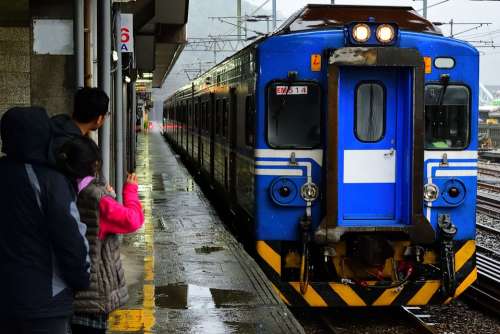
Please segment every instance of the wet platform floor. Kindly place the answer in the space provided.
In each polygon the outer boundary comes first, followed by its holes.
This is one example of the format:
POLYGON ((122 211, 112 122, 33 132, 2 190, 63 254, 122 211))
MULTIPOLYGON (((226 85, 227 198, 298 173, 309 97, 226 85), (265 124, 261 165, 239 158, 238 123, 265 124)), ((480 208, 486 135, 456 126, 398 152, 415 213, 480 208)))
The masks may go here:
POLYGON ((139 136, 137 167, 141 200, 145 211, 146 221, 142 229, 136 233, 123 238, 122 255, 129 287, 130 299, 126 306, 112 313, 110 317, 108 333, 268 333, 303 333, 303 329, 280 299, 255 262, 225 228, 213 209, 188 172, 179 161, 158 132, 139 136))

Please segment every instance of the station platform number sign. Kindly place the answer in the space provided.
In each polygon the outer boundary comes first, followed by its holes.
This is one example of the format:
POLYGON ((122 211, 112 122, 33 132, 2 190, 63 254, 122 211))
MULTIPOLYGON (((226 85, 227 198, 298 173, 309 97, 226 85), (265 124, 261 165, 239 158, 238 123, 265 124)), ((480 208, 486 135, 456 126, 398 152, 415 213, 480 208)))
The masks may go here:
POLYGON ((120 44, 120 49, 122 53, 128 53, 134 51, 134 46, 133 23, 133 14, 121 14, 121 26, 120 37, 121 35, 120 44))

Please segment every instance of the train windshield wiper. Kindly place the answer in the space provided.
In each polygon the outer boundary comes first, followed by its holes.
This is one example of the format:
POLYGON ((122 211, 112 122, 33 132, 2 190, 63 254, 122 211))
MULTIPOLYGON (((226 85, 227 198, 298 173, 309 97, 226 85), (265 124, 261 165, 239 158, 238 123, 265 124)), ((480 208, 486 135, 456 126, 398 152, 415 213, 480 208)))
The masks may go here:
POLYGON ((450 79, 449 75, 445 74, 442 74, 440 78, 440 83, 441 81, 442 87, 441 94, 440 94, 438 102, 438 106, 442 106, 444 101, 444 97, 448 88, 450 79))

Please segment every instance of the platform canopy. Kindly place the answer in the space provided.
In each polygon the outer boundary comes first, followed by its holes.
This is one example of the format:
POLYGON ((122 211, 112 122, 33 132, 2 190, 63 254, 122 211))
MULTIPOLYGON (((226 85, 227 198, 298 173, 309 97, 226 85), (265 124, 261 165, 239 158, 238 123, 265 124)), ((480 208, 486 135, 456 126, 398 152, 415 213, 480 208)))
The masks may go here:
POLYGON ((136 61, 137 69, 141 72, 153 72, 153 87, 160 88, 166 77, 170 72, 187 42, 186 35, 186 26, 188 18, 189 0, 177 0, 173 1, 157 0, 139 0, 126 3, 124 12, 134 13, 134 20, 136 61))

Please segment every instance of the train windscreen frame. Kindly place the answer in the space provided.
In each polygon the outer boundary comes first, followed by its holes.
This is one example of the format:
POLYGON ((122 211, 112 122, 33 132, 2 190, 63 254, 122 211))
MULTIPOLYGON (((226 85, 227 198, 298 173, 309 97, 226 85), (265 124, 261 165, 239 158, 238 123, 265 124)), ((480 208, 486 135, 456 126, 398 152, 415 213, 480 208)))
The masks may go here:
POLYGON ((291 82, 281 81, 274 81, 267 86, 267 140, 270 147, 283 149, 292 148, 313 148, 318 147, 321 143, 321 88, 318 83, 310 81, 295 81, 291 82))
POLYGON ((470 142, 470 137, 471 95, 470 90, 467 86, 459 84, 453 84, 445 85, 438 83, 432 83, 425 86, 425 149, 430 150, 462 150, 467 148, 470 142))

